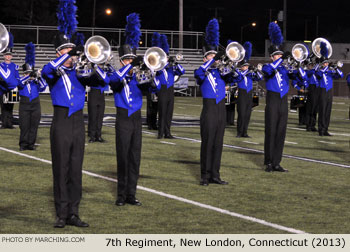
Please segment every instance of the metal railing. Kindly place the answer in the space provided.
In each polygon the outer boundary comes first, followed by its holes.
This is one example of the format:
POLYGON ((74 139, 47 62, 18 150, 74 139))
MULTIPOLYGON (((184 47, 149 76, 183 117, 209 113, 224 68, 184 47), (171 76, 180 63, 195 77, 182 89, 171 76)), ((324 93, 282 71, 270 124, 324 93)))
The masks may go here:
MULTIPOLYGON (((52 44, 52 40, 57 31, 57 26, 43 26, 21 25, 5 25, 8 30, 14 35, 14 43, 27 43, 31 41, 36 44, 52 44)), ((76 31, 83 33, 86 39, 94 35, 100 35, 106 38, 111 44, 113 46, 121 45, 124 41, 124 37, 125 29, 119 28, 100 28, 82 27, 78 27, 76 31)), ((141 47, 151 47, 151 39, 154 32, 158 32, 167 35, 170 48, 179 48, 179 38, 181 34, 179 31, 165 30, 151 30, 141 29, 142 34, 140 44, 141 47)), ((183 48, 187 48, 198 49, 202 48, 202 44, 204 32, 182 31, 183 41, 183 48)))

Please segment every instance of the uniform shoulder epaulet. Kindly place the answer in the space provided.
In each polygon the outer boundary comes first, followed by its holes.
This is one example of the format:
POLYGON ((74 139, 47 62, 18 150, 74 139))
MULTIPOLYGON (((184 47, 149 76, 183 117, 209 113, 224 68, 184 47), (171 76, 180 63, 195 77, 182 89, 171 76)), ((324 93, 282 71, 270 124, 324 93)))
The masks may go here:
POLYGON ((15 65, 15 69, 18 70, 19 70, 19 67, 16 63, 15 65))

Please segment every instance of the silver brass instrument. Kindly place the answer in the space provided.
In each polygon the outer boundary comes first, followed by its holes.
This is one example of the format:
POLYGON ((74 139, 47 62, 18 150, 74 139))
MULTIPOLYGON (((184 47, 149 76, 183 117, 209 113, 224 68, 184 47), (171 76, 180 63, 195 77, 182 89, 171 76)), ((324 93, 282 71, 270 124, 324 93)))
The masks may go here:
POLYGON ((77 67, 78 71, 81 70, 86 70, 91 69, 91 63, 98 64, 96 65, 101 65, 106 63, 111 60, 112 56, 111 55, 111 48, 108 42, 104 37, 96 35, 89 38, 86 42, 84 48, 84 53, 80 55, 77 61, 77 67))
MULTIPOLYGON (((321 49, 320 45, 322 41, 323 42, 325 43, 328 50, 328 58, 330 58, 332 54, 332 47, 329 41, 323 38, 316 38, 312 43, 312 50, 315 56, 319 58, 321 58, 321 49)), ((330 68, 333 69, 341 68, 343 66, 343 62, 342 61, 339 61, 335 62, 330 62, 330 68)))
POLYGON ((243 46, 237 42, 231 42, 226 48, 226 55, 229 59, 231 61, 235 63, 237 63, 243 60, 245 56, 245 50, 243 46))
POLYGON ((307 60, 309 56, 309 52, 307 48, 304 44, 298 43, 294 45, 291 52, 291 57, 288 57, 286 60, 287 62, 285 66, 289 71, 295 70, 297 68, 306 60, 307 60))
POLYGON ((295 44, 292 49, 292 55, 295 61, 299 62, 300 63, 304 61, 308 58, 309 54, 307 47, 303 44, 300 43, 296 44, 295 44))
POLYGON ((1 23, 0 24, 0 53, 4 51, 8 46, 9 42, 9 35, 7 30, 5 26, 1 23))
POLYGON ((225 54, 226 54, 221 60, 219 64, 218 68, 222 74, 226 74, 232 71, 233 68, 237 67, 237 64, 244 59, 245 54, 245 50, 243 46, 237 42, 230 42, 232 43, 228 44, 225 50, 225 54))
POLYGON ((85 54, 88 60, 93 63, 98 64, 103 64, 110 58, 111 52, 111 48, 108 42, 104 37, 100 36, 96 35, 98 36, 93 36, 88 39, 85 44, 84 51, 85 54))
POLYGON ((167 63, 167 56, 165 52, 159 47, 152 47, 146 50, 144 57, 144 62, 149 69, 154 72, 156 72, 163 69, 167 63))
POLYGON ((182 61, 184 58, 182 54, 181 53, 177 53, 179 54, 176 54, 175 59, 178 61, 182 61))
POLYGON ((329 65, 331 70, 336 70, 338 68, 344 67, 343 66, 344 63, 342 61, 338 61, 336 62, 331 62, 329 65))
POLYGON ((316 38, 312 43, 312 49, 313 53, 317 58, 321 58, 321 42, 323 42, 325 43, 328 50, 328 57, 330 58, 332 54, 332 47, 328 40, 327 40, 323 38, 316 38))
POLYGON ((140 84, 152 81, 154 76, 155 72, 162 70, 166 65, 168 61, 166 53, 159 47, 152 47, 148 49, 147 49, 144 55, 143 59, 143 63, 139 66, 135 66, 134 69, 135 74, 137 79, 140 84), (144 63, 147 67, 147 69, 143 68, 144 63))

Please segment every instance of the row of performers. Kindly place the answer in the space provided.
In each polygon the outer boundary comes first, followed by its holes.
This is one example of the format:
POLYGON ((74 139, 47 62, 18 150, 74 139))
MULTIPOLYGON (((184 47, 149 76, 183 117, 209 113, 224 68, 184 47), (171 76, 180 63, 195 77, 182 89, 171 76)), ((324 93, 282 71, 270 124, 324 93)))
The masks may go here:
MULTIPOLYGON (((324 60, 318 64, 312 61, 303 62, 303 67, 304 73, 301 69, 298 75, 289 82, 297 90, 298 94, 293 96, 290 102, 290 110, 299 110, 299 125, 305 125, 307 131, 317 131, 316 126, 317 114, 319 114, 318 120, 319 136, 330 136, 328 129, 330 121, 332 102, 326 103, 332 99, 331 92, 332 94, 333 83, 328 81, 324 82, 323 74, 326 70, 333 79, 338 79, 343 77, 342 71, 336 67, 330 67, 328 60, 324 60), (327 92, 321 92, 323 87, 327 92)), ((248 137, 247 130, 250 118, 250 114, 251 108, 259 104, 258 96, 258 92, 252 92, 253 88, 253 82, 262 80, 263 72, 256 71, 256 68, 250 67, 248 62, 244 62, 237 74, 233 88, 226 86, 226 99, 227 125, 234 125, 235 109, 236 103, 238 112, 237 125, 237 137, 248 137), (246 78, 241 78, 243 74, 246 78)), ((347 81, 350 86, 350 73, 347 77, 347 81)))
MULTIPOLYGON (((180 65, 170 64, 156 74, 152 82, 140 84, 134 69, 143 62, 143 58, 135 54, 141 34, 138 14, 133 13, 127 17, 126 36, 126 44, 119 47, 119 56, 122 67, 117 71, 110 66, 107 71, 96 65, 90 70, 77 70, 73 59, 81 54, 83 46, 77 46, 71 42, 69 34, 60 33, 55 37, 56 59, 44 66, 41 73, 42 79, 49 85, 54 113, 50 133, 55 205, 57 218, 54 227, 63 228, 66 224, 81 227, 90 226, 79 218, 79 206, 82 190, 82 167, 85 143, 83 112, 85 97, 85 86, 101 87, 100 92, 109 84, 114 93, 116 112, 116 125, 117 175, 118 181, 116 206, 128 204, 140 206, 141 202, 135 198, 141 158, 142 127, 141 122, 142 91, 153 92, 168 89, 168 81, 173 81, 176 70, 183 74, 184 70, 180 65)), ((200 185, 207 186, 211 183, 223 185, 229 184, 220 178, 220 166, 226 120, 225 105, 225 83, 233 83, 238 78, 242 83, 240 97, 247 97, 246 101, 251 100, 251 82, 248 89, 248 83, 254 74, 249 72, 248 65, 242 66, 242 72, 232 69, 223 72, 218 68, 225 53, 217 50, 219 33, 217 19, 212 19, 207 27, 203 59, 204 63, 195 72, 195 78, 202 91, 203 105, 200 120, 201 147, 200 156, 201 176, 200 185)), ((282 64, 287 54, 282 51, 279 44, 273 42, 270 51, 272 63, 263 65, 262 75, 257 72, 255 78, 265 78, 267 92, 265 114, 265 142, 264 146, 266 171, 286 172, 287 170, 280 166, 285 138, 288 113, 287 95, 289 88, 289 78, 306 80, 306 72, 301 68, 290 71, 282 64)), ((20 85, 30 93, 33 87, 38 87, 34 80, 30 81, 31 74, 18 80, 17 68, 12 64, 1 65, 2 87, 7 90, 20 85)), ((327 62, 323 62, 325 67, 321 69, 322 76, 320 80, 321 92, 328 99, 324 102, 329 103, 328 94, 335 73, 327 69, 327 62)), ((270 23, 270 29, 280 30, 276 23, 270 23)), ((322 131, 327 132, 328 126, 322 126, 322 131)), ((247 132, 240 132, 244 137, 247 132)), ((335 70, 340 75, 341 71, 335 70)), ((247 110, 252 110, 250 105, 247 110)))

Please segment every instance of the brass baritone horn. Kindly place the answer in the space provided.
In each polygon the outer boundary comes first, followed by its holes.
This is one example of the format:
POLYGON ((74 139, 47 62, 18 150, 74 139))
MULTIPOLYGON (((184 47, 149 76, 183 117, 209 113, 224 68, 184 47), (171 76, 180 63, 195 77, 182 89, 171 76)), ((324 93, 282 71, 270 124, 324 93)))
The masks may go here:
POLYGON ((178 55, 177 53, 175 57, 177 61, 179 61, 183 60, 184 57, 183 56, 181 53, 178 53, 178 55))
POLYGON ((233 62, 237 63, 243 60, 245 56, 245 50, 243 46, 237 42, 231 42, 226 48, 226 56, 233 62))
POLYGON ((102 64, 106 62, 110 57, 111 53, 111 48, 108 42, 104 37, 100 36, 96 35, 98 36, 93 36, 89 38, 86 42, 84 47, 84 51, 85 55, 90 62, 97 64, 102 64))
POLYGON ((167 56, 165 52, 159 47, 152 47, 148 49, 147 50, 144 55, 144 62, 149 69, 153 72, 155 72, 163 69, 167 63, 167 56))
POLYGON ((296 44, 295 44, 292 49, 292 55, 295 61, 299 62, 300 63, 307 59, 309 54, 306 46, 300 43, 296 44))
POLYGON ((9 35, 7 30, 5 26, 1 23, 0 24, 0 53, 4 51, 8 46, 9 42, 9 35))
POLYGON ((325 43, 328 50, 328 58, 330 58, 332 54, 332 47, 329 41, 323 38, 316 38, 312 43, 312 49, 313 53, 316 57, 321 58, 321 49, 320 45, 322 41, 323 42, 325 43))

